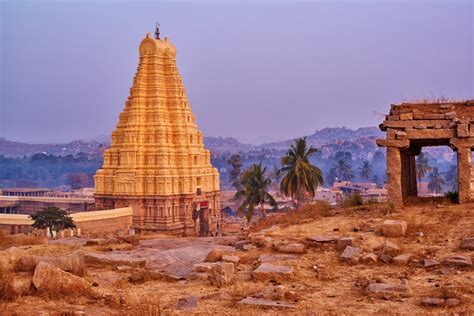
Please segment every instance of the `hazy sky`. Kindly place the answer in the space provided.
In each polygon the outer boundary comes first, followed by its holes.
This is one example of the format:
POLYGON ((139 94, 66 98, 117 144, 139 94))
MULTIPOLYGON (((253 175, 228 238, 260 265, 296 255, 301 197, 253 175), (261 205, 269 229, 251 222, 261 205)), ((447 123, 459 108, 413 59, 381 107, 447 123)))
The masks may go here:
POLYGON ((168 36, 177 48, 177 61, 192 109, 205 136, 231 136, 247 142, 271 141, 306 135, 324 127, 344 126, 353 128, 377 125, 389 108, 389 104, 412 99, 439 97, 466 98, 474 96, 473 80, 473 1, 383 1, 153 1, 42 1, 0 0, 0 137, 21 141, 40 142, 55 142, 90 138, 111 133, 124 106, 138 62, 138 45, 147 32, 154 32, 155 19, 161 23, 162 36, 168 36))

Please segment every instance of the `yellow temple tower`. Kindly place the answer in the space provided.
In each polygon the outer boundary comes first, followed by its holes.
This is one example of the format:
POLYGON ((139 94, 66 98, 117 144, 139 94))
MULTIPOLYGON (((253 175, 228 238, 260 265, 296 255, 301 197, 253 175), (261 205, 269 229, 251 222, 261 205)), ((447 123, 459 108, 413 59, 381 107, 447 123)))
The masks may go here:
POLYGON ((105 151, 103 166, 95 174, 95 200, 97 209, 108 209, 129 206, 133 206, 135 228, 142 232, 153 231, 165 231, 177 234, 189 235, 198 234, 202 236, 208 235, 217 230, 220 223, 220 199, 219 172, 210 164, 210 152, 204 148, 202 133, 197 127, 176 64, 176 48, 165 38, 161 40, 157 28, 156 37, 152 38, 149 33, 139 46, 139 64, 129 96, 116 128, 112 133, 111 148, 105 151))

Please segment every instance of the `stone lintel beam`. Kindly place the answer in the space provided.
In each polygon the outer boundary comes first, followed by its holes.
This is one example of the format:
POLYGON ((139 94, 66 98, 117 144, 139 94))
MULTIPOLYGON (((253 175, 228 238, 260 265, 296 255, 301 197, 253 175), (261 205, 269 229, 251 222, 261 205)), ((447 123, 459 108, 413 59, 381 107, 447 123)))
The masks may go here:
POLYGON ((400 140, 381 139, 377 139, 376 142, 379 147, 393 147, 405 149, 409 148, 410 142, 408 139, 400 140))
POLYGON ((389 120, 385 120, 382 125, 386 128, 413 128, 417 126, 423 125, 427 127, 433 127, 438 125, 444 127, 448 127, 448 126, 451 121, 452 120, 397 120, 393 121, 389 120))
POLYGON ((471 149, 464 147, 458 147, 457 153, 458 161, 458 181, 459 203, 465 203, 470 201, 471 172, 472 168, 471 155, 471 149))
POLYGON ((453 129, 406 129, 407 137, 409 139, 449 139, 455 137, 453 129))
POLYGON ((469 137, 467 138, 451 138, 450 142, 450 146, 456 148, 474 148, 474 137, 469 137))
POLYGON ((395 147, 387 147, 387 173, 388 191, 389 199, 397 209, 403 207, 402 182, 402 166, 401 153, 399 148, 395 147))

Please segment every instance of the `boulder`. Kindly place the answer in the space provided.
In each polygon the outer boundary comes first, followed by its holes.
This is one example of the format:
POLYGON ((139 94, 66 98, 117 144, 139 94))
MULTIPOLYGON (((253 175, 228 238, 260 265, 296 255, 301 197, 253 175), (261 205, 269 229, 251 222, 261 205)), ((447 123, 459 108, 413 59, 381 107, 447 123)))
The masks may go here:
POLYGON ((216 263, 207 262, 203 262, 205 263, 198 263, 193 265, 192 271, 195 272, 204 272, 202 273, 210 272, 213 268, 215 264, 216 263))
POLYGON ((427 268, 431 268, 436 267, 440 265, 440 262, 434 259, 426 258, 424 260, 424 267, 427 268))
POLYGON ((245 244, 244 246, 243 244, 242 250, 245 251, 250 251, 256 249, 256 246, 255 246, 251 244, 245 244))
POLYGON ((394 285, 386 283, 370 283, 368 287, 368 291, 369 295, 374 296, 379 298, 390 299, 401 297, 408 297, 412 296, 412 291, 407 284, 394 285))
POLYGON ((450 299, 446 299, 445 304, 446 306, 450 307, 454 307, 460 305, 461 301, 459 299, 451 298, 450 299))
POLYGON ((402 254, 397 256, 392 259, 394 264, 399 265, 405 265, 409 263, 409 259, 410 260, 412 255, 410 254, 402 254))
POLYGON ((184 297, 183 297, 179 299, 176 305, 176 309, 181 310, 189 309, 193 309, 198 307, 198 299, 196 296, 192 295, 184 297))
POLYGON ((346 247, 340 257, 342 260, 349 261, 358 261, 361 251, 359 248, 350 246, 346 246, 346 247))
POLYGON ((63 256, 51 257, 47 256, 43 256, 27 255, 21 258, 17 263, 15 267, 16 271, 25 272, 33 272, 39 262, 43 261, 48 263, 54 266, 67 272, 69 272, 79 276, 83 276, 85 272, 84 254, 77 252, 72 254, 63 256))
POLYGON ((372 264, 377 262, 378 258, 376 254, 374 253, 370 253, 366 254, 361 258, 362 262, 369 264, 372 264))
POLYGON ((222 257, 222 261, 225 262, 230 262, 236 264, 240 261, 240 257, 235 255, 223 255, 222 257))
POLYGON ((350 237, 342 237, 337 240, 337 248, 340 249, 344 249, 348 246, 352 246, 353 244, 354 238, 350 237))
POLYGON ((297 300, 301 297, 294 291, 288 290, 288 288, 282 285, 277 285, 279 286, 271 286, 267 287, 257 294, 256 297, 274 300, 297 300))
POLYGON ((444 299, 437 298, 433 298, 427 297, 429 298, 423 298, 422 300, 422 304, 426 306, 433 307, 437 307, 444 306, 445 302, 444 299))
MULTIPOLYGON (((6 273, 1 276, 1 280, 3 284, 3 294, 10 298, 14 297, 23 296, 31 294, 32 289, 31 284, 32 286, 32 276, 28 273, 24 272, 22 273, 6 273)), ((2 293, 2 288, 0 285, 0 297, 2 293)))
POLYGON ((303 244, 295 243, 290 243, 292 244, 282 245, 277 247, 277 249, 279 252, 295 254, 303 254, 305 251, 305 247, 303 244))
POLYGON ((294 306, 283 301, 278 301, 268 300, 250 297, 247 297, 243 299, 237 304, 256 306, 262 307, 266 307, 290 309, 294 308, 294 306))
POLYGON ((380 261, 386 264, 391 262, 392 261, 392 257, 390 255, 386 254, 382 254, 379 258, 380 261))
POLYGON ((3 271, 5 272, 10 271, 14 271, 17 263, 24 255, 25 257, 25 250, 22 249, 14 246, 12 246, 5 250, 1 251, 0 252, 0 272, 3 271))
POLYGON ((464 250, 474 250, 474 237, 469 237, 471 238, 466 238, 462 240, 460 244, 460 248, 464 250))
POLYGON ((234 265, 233 263, 225 262, 217 262, 213 267, 210 273, 209 278, 210 283, 213 285, 221 287, 227 285, 231 284, 233 279, 234 273, 234 265))
POLYGON ((405 236, 407 228, 407 223, 406 221, 394 220, 385 220, 382 226, 382 232, 384 236, 389 237, 401 237, 405 236))
POLYGON ((383 253, 391 256, 395 256, 399 254, 401 251, 400 247, 396 244, 390 241, 386 240, 385 239, 383 246, 383 253))
POLYGON ((467 256, 457 255, 453 255, 448 257, 444 258, 443 262, 442 262, 444 266, 456 268, 463 268, 470 267, 472 266, 472 262, 471 258, 467 256))
POLYGON ((204 261, 207 262, 216 262, 221 260, 222 259, 222 255, 225 254, 223 250, 216 248, 214 248, 208 253, 204 261))
POLYGON ((84 279, 62 270, 46 262, 40 261, 36 267, 32 280, 34 285, 39 292, 55 296, 59 294, 72 295, 84 294, 85 295, 91 294, 91 284, 84 279))
POLYGON ((292 279, 294 275, 293 272, 293 268, 288 266, 276 265, 267 262, 261 264, 257 269, 253 271, 253 276, 254 280, 261 281, 272 281, 281 282, 287 280, 292 279))

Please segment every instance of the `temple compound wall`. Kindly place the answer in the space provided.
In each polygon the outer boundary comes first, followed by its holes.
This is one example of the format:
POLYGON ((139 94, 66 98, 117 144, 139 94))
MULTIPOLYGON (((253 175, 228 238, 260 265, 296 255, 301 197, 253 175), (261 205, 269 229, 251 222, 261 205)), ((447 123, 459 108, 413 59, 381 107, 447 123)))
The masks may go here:
POLYGON ((403 207, 407 200, 417 196, 416 156, 420 154, 423 146, 450 146, 457 154, 459 203, 465 203, 474 199, 474 177, 471 159, 471 152, 474 148, 474 99, 461 102, 437 103, 405 103, 391 106, 390 112, 380 126, 381 130, 386 132, 386 139, 377 139, 377 145, 387 149, 387 179, 389 199, 396 207, 403 207))
POLYGON ((104 209, 131 206, 134 211, 134 224, 136 229, 141 232, 161 231, 187 235, 208 235, 221 224, 219 173, 210 163, 210 152, 204 148, 202 132, 197 127, 195 117, 191 111, 184 87, 176 66, 176 49, 167 39, 161 40, 158 33, 156 38, 152 38, 149 33, 139 46, 139 64, 129 96, 112 137, 111 147, 104 154, 104 164, 95 177, 95 193, 96 209, 104 209))
MULTIPOLYGON (((115 209, 101 211, 79 212, 70 215, 77 227, 75 230, 67 230, 62 234, 66 236, 97 236, 116 235, 120 232, 127 234, 133 223, 133 210, 131 207, 115 209)), ((10 234, 23 233, 28 234, 34 231, 32 227, 33 222, 29 216, 30 215, 18 214, 0 214, 0 231, 5 234, 10 234)))

